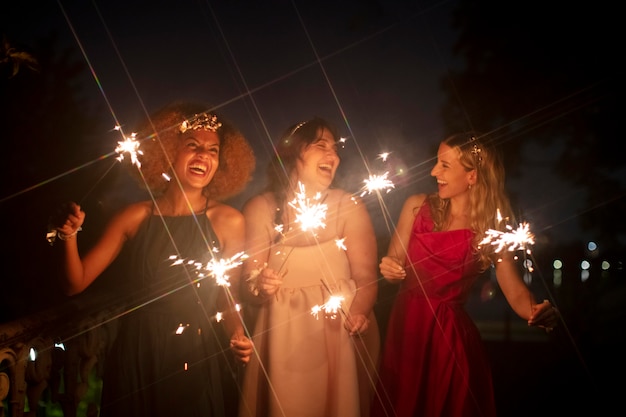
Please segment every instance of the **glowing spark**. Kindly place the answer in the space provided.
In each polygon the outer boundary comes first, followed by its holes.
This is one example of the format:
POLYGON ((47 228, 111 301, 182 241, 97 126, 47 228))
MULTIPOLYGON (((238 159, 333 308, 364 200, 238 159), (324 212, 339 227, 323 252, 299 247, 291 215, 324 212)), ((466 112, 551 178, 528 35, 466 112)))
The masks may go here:
POLYGON ((506 229, 510 232, 504 232, 496 230, 490 229, 486 231, 486 235, 480 243, 480 245, 489 244, 496 246, 495 252, 500 252, 505 248, 509 251, 523 250, 530 251, 528 246, 535 244, 534 235, 529 230, 529 223, 520 223, 518 229, 513 229, 510 225, 506 225, 506 229))
MULTIPOLYGON (((300 224, 303 231, 311 230, 313 233, 316 228, 325 228, 326 224, 324 222, 326 215, 327 205, 322 203, 312 203, 310 199, 306 197, 305 188, 303 184, 299 182, 299 191, 296 195, 296 198, 288 204, 296 210, 296 215, 295 222, 300 224)), ((313 200, 319 200, 322 194, 318 193, 313 200)))
POLYGON ((347 249, 344 242, 345 242, 345 237, 341 239, 336 239, 335 242, 338 248, 340 249, 347 250, 347 249))
POLYGON ((344 299, 344 296, 330 296, 329 300, 324 304, 320 306, 318 305, 314 306, 311 310, 311 314, 318 318, 321 311, 324 311, 325 315, 333 319, 337 317, 337 313, 341 310, 341 304, 344 299))
POLYGON ((379 190, 384 190, 386 189, 388 193, 392 188, 396 188, 393 182, 387 179, 388 173, 387 171, 382 175, 372 175, 367 179, 364 180, 365 185, 362 189, 361 197, 366 194, 370 194, 374 191, 379 190))
POLYGON ((214 276, 218 285, 223 286, 230 286, 228 271, 236 267, 240 266, 247 257, 244 252, 240 252, 228 259, 215 259, 215 258, 208 262, 205 268, 210 274, 214 276))
MULTIPOLYGON (((221 286, 230 286, 228 271, 241 265, 248 256, 244 252, 240 252, 228 259, 218 258, 214 258, 205 264, 189 260, 185 262, 189 265, 193 265, 197 271, 201 271, 198 274, 200 278, 206 277, 202 271, 207 271, 211 275, 215 278, 216 283, 221 286)), ((180 265, 185 261, 175 256, 170 256, 170 259, 175 261, 171 265, 180 265)), ((217 249, 213 247, 213 252, 217 252, 217 249)))
POLYGON ((122 161, 124 158, 124 153, 129 153, 131 160, 131 162, 141 168, 141 164, 138 159, 137 154, 144 154, 139 148, 139 142, 135 140, 136 133, 132 133, 131 137, 127 138, 123 141, 118 142, 118 145, 115 150, 119 155, 116 160, 122 161))
POLYGON ((383 162, 387 162, 386 161, 390 154, 390 152, 384 152, 380 154, 379 153, 378 158, 380 158, 383 162))
POLYGON ((175 333, 179 335, 183 333, 189 325, 190 324, 184 325, 181 322, 177 328, 175 332, 175 333))

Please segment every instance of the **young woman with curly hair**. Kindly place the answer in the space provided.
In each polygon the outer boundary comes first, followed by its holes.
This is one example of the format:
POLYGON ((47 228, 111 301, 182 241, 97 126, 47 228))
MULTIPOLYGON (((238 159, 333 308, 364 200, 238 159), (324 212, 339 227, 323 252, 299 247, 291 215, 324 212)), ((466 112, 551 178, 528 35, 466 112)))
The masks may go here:
POLYGON ((152 199, 131 204, 117 213, 106 226, 101 236, 83 256, 79 254, 77 236, 86 216, 77 203, 67 203, 55 218, 57 246, 63 261, 64 290, 69 295, 81 293, 104 272, 123 250, 130 260, 123 284, 118 289, 121 298, 128 300, 127 313, 118 318, 117 335, 106 359, 100 416, 228 416, 234 413, 236 386, 233 378, 231 354, 241 362, 246 363, 252 350, 236 312, 237 292, 230 294, 230 288, 238 288, 240 266, 228 271, 231 287, 221 285, 198 265, 206 265, 216 259, 229 259, 243 251, 245 232, 244 218, 241 212, 221 201, 243 190, 254 168, 255 159, 251 148, 237 128, 220 115, 201 105, 180 101, 155 112, 139 129, 138 178, 149 191, 152 199))

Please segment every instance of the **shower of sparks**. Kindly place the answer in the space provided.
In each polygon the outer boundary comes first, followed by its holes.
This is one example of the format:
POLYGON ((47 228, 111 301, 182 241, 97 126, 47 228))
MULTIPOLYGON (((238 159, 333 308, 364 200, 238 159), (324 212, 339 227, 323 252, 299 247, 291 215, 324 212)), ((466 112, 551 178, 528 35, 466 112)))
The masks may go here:
MULTIPOLYGON (((328 206, 322 203, 315 203, 306 197, 305 188, 303 184, 299 182, 299 191, 296 195, 296 198, 288 204, 296 210, 296 215, 295 222, 300 224, 301 229, 304 231, 311 230, 313 233, 316 228, 325 228, 326 224, 324 222, 328 206)), ((318 201, 321 197, 321 193, 317 193, 313 200, 318 201)))
POLYGON ((318 305, 314 306, 311 310, 311 314, 315 316, 319 320, 319 314, 322 310, 327 317, 334 319, 336 318, 339 311, 341 311, 341 304, 344 299, 344 296, 330 296, 329 300, 323 305, 318 305))
POLYGON ((382 175, 370 175, 370 177, 364 180, 365 185, 362 189, 361 197, 366 194, 370 194, 374 191, 379 190, 385 190, 388 192, 390 192, 392 188, 396 188, 393 182, 387 179, 388 173, 387 171, 382 175))
POLYGON ((380 158, 383 162, 387 162, 386 161, 390 154, 390 152, 384 152, 378 155, 379 160, 380 158))
POLYGON ((479 245, 490 244, 496 247, 494 251, 498 253, 505 249, 512 252, 518 250, 524 250, 529 253, 530 251, 529 247, 535 243, 534 236, 529 230, 529 223, 520 223, 518 228, 514 230, 511 226, 506 225, 507 232, 490 229, 486 231, 486 235, 480 243, 479 245))
POLYGON ((117 146, 115 150, 119 155, 116 160, 122 161, 124 158, 124 153, 128 153, 130 155, 131 161, 134 164, 139 168, 142 166, 136 155, 141 154, 142 156, 143 152, 139 148, 139 143, 136 139, 136 133, 132 133, 130 137, 126 138, 124 141, 119 141, 117 146))
POLYGON ((336 239, 335 242, 338 248, 340 249, 347 250, 346 246, 345 245, 345 237, 341 239, 336 239))
POLYGON ((175 261, 171 265, 179 265, 185 263, 194 267, 198 272, 199 279, 202 279, 206 277, 204 271, 215 278, 217 285, 222 286, 230 286, 228 271, 242 265, 243 261, 248 257, 244 252, 240 252, 228 259, 226 259, 213 257, 210 261, 204 264, 191 260, 186 261, 175 256, 169 258, 175 261))

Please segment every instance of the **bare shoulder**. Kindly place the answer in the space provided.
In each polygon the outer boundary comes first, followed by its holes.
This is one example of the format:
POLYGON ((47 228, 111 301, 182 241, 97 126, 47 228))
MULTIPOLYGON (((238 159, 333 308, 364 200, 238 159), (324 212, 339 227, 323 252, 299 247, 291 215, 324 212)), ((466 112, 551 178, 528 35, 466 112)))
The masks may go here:
POLYGON ((235 226, 244 222, 243 214, 239 210, 232 206, 219 202, 214 202, 209 205, 206 213, 214 228, 218 228, 222 225, 235 226))
POLYGON ((152 205, 150 201, 143 201, 131 204, 119 210, 111 221, 109 230, 114 230, 128 237, 133 237, 137 231, 140 225, 152 212, 152 205))
POLYGON ((119 210, 115 216, 116 219, 122 223, 130 225, 137 225, 141 223, 147 216, 151 214, 152 210, 152 203, 149 201, 143 201, 139 202, 133 203, 119 210))
POLYGON ((258 214, 269 212, 275 210, 276 204, 273 194, 268 192, 264 192, 256 195, 247 200, 243 207, 242 211, 246 217, 260 215, 258 214))
POLYGON ((419 194, 413 194, 406 198, 404 205, 404 209, 416 210, 417 209, 423 205, 427 197, 427 194, 421 193, 419 194))

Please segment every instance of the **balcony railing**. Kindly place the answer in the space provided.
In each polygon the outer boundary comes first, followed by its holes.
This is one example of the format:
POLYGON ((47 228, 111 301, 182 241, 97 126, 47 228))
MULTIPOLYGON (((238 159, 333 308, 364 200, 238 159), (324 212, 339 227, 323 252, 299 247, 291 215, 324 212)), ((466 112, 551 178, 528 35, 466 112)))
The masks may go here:
POLYGON ((64 417, 76 417, 80 405, 85 408, 81 414, 89 417, 98 415, 98 400, 86 399, 89 385, 100 379, 105 351, 116 330, 116 321, 111 319, 120 315, 122 307, 115 304, 107 297, 90 295, 86 297, 76 297, 60 306, 0 325, 0 417, 41 416, 41 407, 50 404, 60 407, 64 417))

